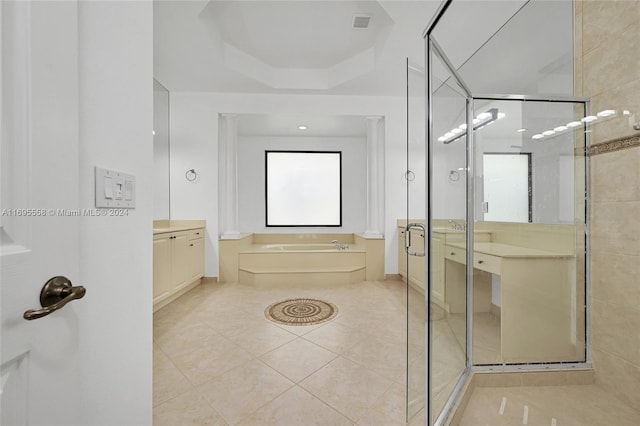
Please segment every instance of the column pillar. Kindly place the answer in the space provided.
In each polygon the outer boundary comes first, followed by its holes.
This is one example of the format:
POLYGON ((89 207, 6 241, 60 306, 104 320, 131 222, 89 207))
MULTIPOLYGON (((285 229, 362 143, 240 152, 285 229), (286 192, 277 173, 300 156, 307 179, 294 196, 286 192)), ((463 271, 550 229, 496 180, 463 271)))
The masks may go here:
POLYGON ((384 194, 383 185, 383 160, 380 154, 382 146, 381 142, 380 125, 382 117, 378 116, 371 116, 366 118, 367 122, 367 220, 365 234, 366 237, 382 237, 382 223, 384 194))
POLYGON ((223 180, 220 186, 223 190, 224 195, 222 198, 224 205, 220 212, 224 214, 221 233, 223 238, 237 238, 240 234, 238 228, 237 159, 238 129, 238 116, 234 114, 221 114, 223 128, 221 142, 224 147, 224 172, 219 176, 223 180))

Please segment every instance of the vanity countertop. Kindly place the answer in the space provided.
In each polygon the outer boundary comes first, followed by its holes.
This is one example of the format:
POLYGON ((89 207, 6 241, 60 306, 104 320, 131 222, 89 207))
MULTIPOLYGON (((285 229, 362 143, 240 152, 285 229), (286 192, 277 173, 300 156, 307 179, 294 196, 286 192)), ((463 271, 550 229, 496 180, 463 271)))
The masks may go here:
MULTIPOLYGON (((575 257, 574 253, 569 253, 555 252, 525 247, 493 242, 478 242, 474 244, 474 252, 506 258, 562 258, 575 257)), ((460 242, 454 242, 446 244, 456 248, 465 249, 464 243, 460 242)))
POLYGON ((185 231, 205 228, 205 220, 163 220, 161 221, 154 221, 153 228, 153 234, 159 234, 182 231, 185 231))

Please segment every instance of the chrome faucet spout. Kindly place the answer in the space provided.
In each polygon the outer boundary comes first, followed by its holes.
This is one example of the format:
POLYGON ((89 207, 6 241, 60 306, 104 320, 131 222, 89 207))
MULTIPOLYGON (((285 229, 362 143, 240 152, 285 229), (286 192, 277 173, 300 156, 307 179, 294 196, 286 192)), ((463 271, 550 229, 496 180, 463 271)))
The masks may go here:
POLYGON ((460 223, 452 219, 449 219, 448 221, 451 225, 452 230, 466 231, 466 223, 460 223))
POLYGON ((345 244, 342 244, 340 241, 336 240, 332 240, 331 243, 332 244, 334 245, 336 249, 340 250, 344 250, 348 248, 349 247, 345 244))

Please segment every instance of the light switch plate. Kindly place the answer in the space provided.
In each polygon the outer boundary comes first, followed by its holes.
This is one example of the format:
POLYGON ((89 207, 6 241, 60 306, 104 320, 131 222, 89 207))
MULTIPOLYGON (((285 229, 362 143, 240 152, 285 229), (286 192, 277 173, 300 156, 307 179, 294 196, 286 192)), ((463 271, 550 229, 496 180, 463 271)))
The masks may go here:
POLYGON ((127 173, 102 168, 95 166, 95 208, 135 208, 135 176, 127 173))

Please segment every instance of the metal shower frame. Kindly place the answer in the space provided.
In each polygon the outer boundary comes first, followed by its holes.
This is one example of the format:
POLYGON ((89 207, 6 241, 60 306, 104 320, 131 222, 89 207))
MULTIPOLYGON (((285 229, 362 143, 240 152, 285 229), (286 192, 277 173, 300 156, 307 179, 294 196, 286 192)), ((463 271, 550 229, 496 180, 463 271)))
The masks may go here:
MULTIPOLYGON (((475 144, 472 122, 474 116, 474 100, 503 100, 571 103, 584 105, 584 114, 589 116, 590 102, 589 98, 563 96, 551 97, 541 97, 521 95, 489 94, 474 95, 432 35, 440 20, 454 0, 443 0, 436 13, 423 33, 425 41, 426 99, 426 141, 427 145, 426 166, 426 196, 426 222, 427 226, 425 238, 427 246, 425 303, 427 311, 425 333, 427 347, 426 368, 427 373, 425 410, 427 425, 431 425, 432 411, 432 377, 431 366, 432 352, 431 293, 432 285, 430 269, 431 260, 432 216, 433 146, 436 141, 433 130, 433 102, 432 98, 433 86, 432 76, 433 68, 432 54, 437 55, 447 69, 453 79, 464 92, 466 103, 467 138, 466 161, 466 192, 467 196, 466 215, 467 226, 466 235, 466 247, 474 247, 474 217, 475 195, 474 168, 475 144)), ((584 217, 585 263, 584 267, 585 305, 585 362, 532 364, 508 364, 484 366, 473 365, 473 250, 466 250, 466 298, 466 340, 465 367, 445 405, 434 422, 436 426, 444 425, 451 414, 455 404, 473 373, 477 371, 491 371, 500 372, 554 370, 574 368, 591 368, 590 306, 589 302, 590 288, 589 236, 590 232, 589 191, 590 162, 589 160, 590 134, 586 131, 584 149, 584 217)))

